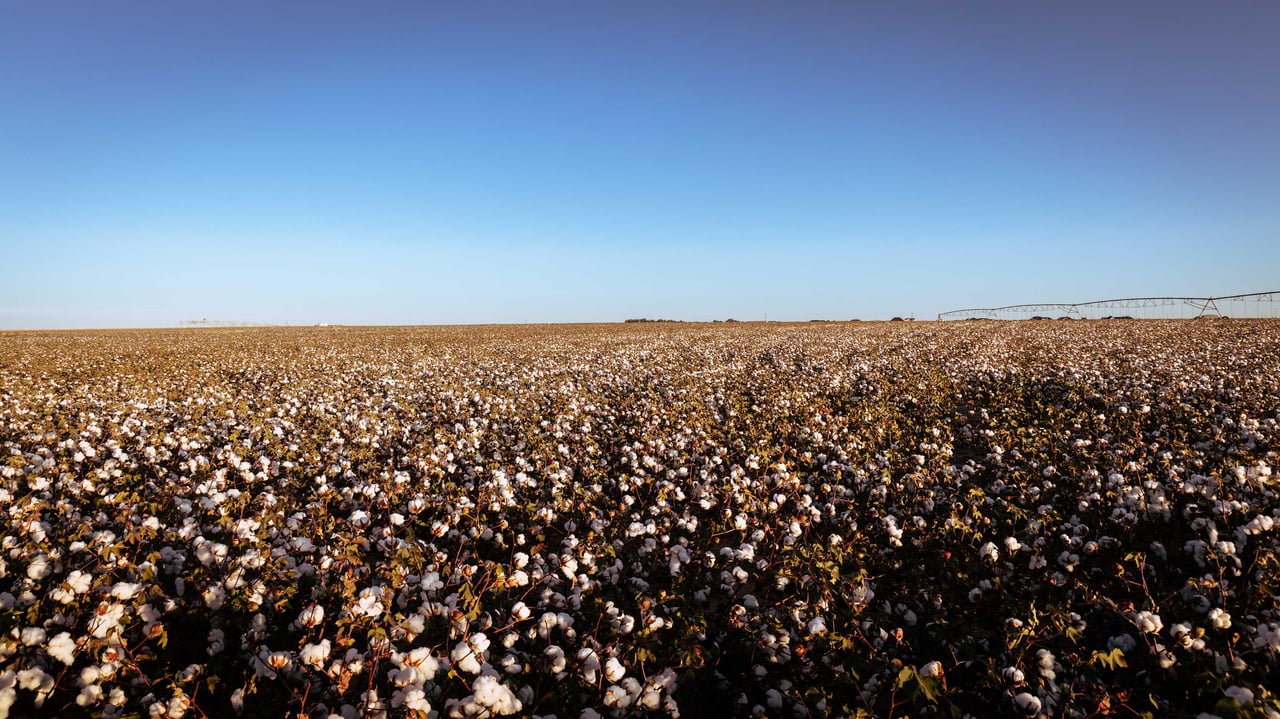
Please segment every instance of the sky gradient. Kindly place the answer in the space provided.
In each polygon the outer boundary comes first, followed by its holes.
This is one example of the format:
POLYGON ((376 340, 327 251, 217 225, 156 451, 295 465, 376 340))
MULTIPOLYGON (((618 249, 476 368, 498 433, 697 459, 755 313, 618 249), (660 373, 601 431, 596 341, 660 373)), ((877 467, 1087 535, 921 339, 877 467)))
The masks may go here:
POLYGON ((6 268, 0 288, 0 328, 166 326, 197 318, 272 323, 404 324, 613 321, 642 316, 693 320, 930 317, 954 308, 1145 295, 1205 295, 1280 290, 1280 3, 1060 3, 429 2, 137 2, 0 3, 0 247, 6 268))

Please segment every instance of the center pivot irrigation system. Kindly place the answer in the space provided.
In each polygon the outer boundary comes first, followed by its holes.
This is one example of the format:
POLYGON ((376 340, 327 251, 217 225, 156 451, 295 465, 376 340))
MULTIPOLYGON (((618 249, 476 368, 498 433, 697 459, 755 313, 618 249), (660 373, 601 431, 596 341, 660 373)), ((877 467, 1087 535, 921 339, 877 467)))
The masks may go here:
POLYGON ((948 311, 938 315, 937 320, 998 319, 1096 319, 1119 318, 1164 319, 1193 319, 1203 317, 1227 317, 1272 318, 1280 316, 1280 290, 1213 297, 1143 297, 1112 299, 1081 303, 1054 303, 1022 304, 991 308, 973 308, 948 311))

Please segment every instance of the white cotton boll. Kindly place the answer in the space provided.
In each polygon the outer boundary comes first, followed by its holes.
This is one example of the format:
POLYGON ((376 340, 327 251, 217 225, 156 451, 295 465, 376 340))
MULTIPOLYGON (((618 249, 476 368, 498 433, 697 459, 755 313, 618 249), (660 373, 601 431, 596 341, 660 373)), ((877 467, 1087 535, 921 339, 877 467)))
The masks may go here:
POLYGON ((391 684, 398 688, 403 688, 413 683, 416 678, 416 671, 411 667, 406 667, 400 668, 393 668, 387 672, 387 677, 391 684))
POLYGON ((558 622, 555 612, 545 612, 538 618, 537 629, 538 635, 544 638, 549 637, 551 630, 557 626, 558 622))
POLYGON ((210 610, 217 610, 223 605, 226 596, 225 592, 221 586, 213 586, 203 592, 203 600, 210 610))
POLYGON ((422 577, 421 584, 422 589, 430 594, 438 591, 444 587, 444 583, 441 579, 438 573, 433 571, 427 573, 422 577))
POLYGON ((38 627, 30 626, 22 628, 20 635, 20 641, 27 646, 36 646, 44 643, 47 635, 45 629, 38 627))
POLYGON ((1040 712, 1042 704, 1040 700, 1036 696, 1026 692, 1022 692, 1014 697, 1015 704, 1018 710, 1025 715, 1034 715, 1040 712))
POLYGON ((622 634, 630 634, 634 629, 636 621, 635 617, 628 615, 624 615, 618 619, 617 631, 622 634))
POLYGON ((111 589, 110 594, 112 597, 123 600, 128 600, 133 598, 138 594, 141 589, 141 584, 137 583, 117 582, 111 589))
POLYGON ((14 688, 16 681, 16 677, 13 671, 10 669, 0 673, 0 718, 7 718, 9 714, 10 710, 16 699, 17 694, 14 688))
POLYGON ((604 668, 604 673, 606 680, 612 683, 616 683, 625 676, 626 670, 616 657, 610 657, 606 662, 604 668))
POLYGON ((1254 693, 1247 688, 1238 686, 1233 686, 1225 689, 1225 694, 1230 698, 1235 700, 1242 705, 1249 705, 1254 703, 1255 697, 1254 693))
POLYGON ((429 647, 418 647, 411 650, 406 654, 402 655, 401 661, 408 666, 417 667, 422 666, 431 656, 429 647))
POLYGON ((498 666, 504 671, 509 674, 521 674, 524 670, 524 666, 519 657, 515 654, 504 654, 498 662, 498 666))
POLYGON ((411 710, 425 714, 430 712, 430 704, 423 689, 416 686, 410 686, 394 693, 391 702, 392 708, 397 708, 404 707, 411 710))
POLYGON ((996 546, 993 542, 987 542, 981 546, 978 553, 980 558, 993 562, 997 561, 999 558, 999 552, 996 546))
POLYGON ((266 661, 267 665, 276 670, 284 670, 292 667, 292 658, 289 652, 283 651, 277 651, 267 654, 266 661))
POLYGON ((306 665, 320 669, 330 656, 331 646, 329 639, 324 639, 317 643, 309 643, 305 645, 300 652, 301 661, 306 665))
POLYGON ((76 594, 84 594, 90 589, 93 579, 92 575, 77 569, 69 573, 65 580, 65 584, 69 586, 70 590, 76 594))
POLYGON ((1210 610, 1208 617, 1212 626, 1217 629, 1228 629, 1231 625, 1231 616, 1226 611, 1216 607, 1210 610))
POLYGON ((46 648, 49 654, 56 659, 69 666, 73 664, 75 660, 76 642, 71 637, 69 633, 64 631, 52 638, 48 643, 46 648))
POLYGON ((600 659, 595 650, 589 647, 582 647, 577 654, 577 658, 581 666, 582 675, 585 681, 593 684, 597 681, 597 677, 600 667, 600 659))
POLYGON ((821 635, 827 633, 828 629, 824 618, 820 616, 815 616, 809 620, 806 627, 810 635, 821 635))
POLYGON ((1191 625, 1187 623, 1178 623, 1170 627, 1169 633, 1179 647, 1186 648, 1190 646, 1193 640, 1191 633, 1192 629, 1191 625))
POLYGON ((522 621, 528 619, 531 615, 531 611, 523 601, 517 601, 513 606, 511 612, 511 616, 518 621, 522 621))
POLYGON ((16 673, 17 683, 20 688, 34 691, 36 695, 34 704, 37 708, 41 708, 45 700, 54 689, 55 678, 41 669, 34 667, 29 667, 16 673))
POLYGON ((1253 641, 1254 648, 1265 649, 1273 653, 1280 653, 1280 624, 1268 623, 1260 623, 1257 628, 1257 635, 1253 641))
POLYGON ((83 707, 93 706, 99 703, 103 696, 103 690, 101 686, 96 684, 91 684, 82 688, 75 700, 77 705, 83 707))
POLYGON ((1160 616, 1147 611, 1142 611, 1134 615, 1132 619, 1142 633, 1154 634, 1157 633, 1164 627, 1160 616))
POLYGON ((324 609, 319 605, 312 605, 301 612, 297 620, 299 625, 309 627, 315 627, 322 623, 324 616, 324 609))
POLYGON ((943 674, 943 669, 941 663, 938 661, 931 661, 924 665, 919 671, 920 676, 931 678, 940 678, 943 674))
POLYGON ((604 705, 610 707, 617 709, 624 709, 630 706, 632 702, 632 698, 625 689, 615 684, 608 687, 605 693, 603 700, 604 705))
POLYGON ((681 545, 674 545, 668 550, 669 558, 669 571, 672 575, 676 575, 680 574, 682 566, 690 561, 690 556, 686 548, 681 545))
POLYGON ((503 684, 492 673, 478 677, 471 688, 476 702, 487 709, 490 714, 502 716, 514 714, 522 708, 523 704, 508 687, 503 684))
POLYGON ((104 639, 109 635, 117 633, 120 627, 120 620, 124 614, 124 608, 117 604, 101 604, 90 620, 86 628, 94 638, 104 639))
POLYGON ((543 650, 543 655, 547 658, 549 667, 551 672, 557 674, 564 671, 567 665, 565 654, 562 648, 556 645, 552 645, 543 650))
POLYGON ((365 588, 360 591, 357 602, 352 609, 352 613, 372 618, 376 618, 382 614, 385 609, 381 601, 380 595, 379 591, 373 588, 365 588))
POLYGON ((27 577, 33 580, 40 580, 50 575, 52 571, 52 564, 49 559, 44 553, 35 555, 29 564, 27 570, 27 577))
POLYGON ((150 604, 143 604, 137 611, 138 616, 141 618, 148 628, 159 622, 162 616, 162 612, 150 604))
POLYGON ((1048 680, 1052 680, 1057 677, 1054 670, 1055 664, 1055 657, 1048 649, 1039 649, 1037 652, 1037 659, 1041 676, 1048 680))
POLYGON ((207 636, 208 646, 206 651, 210 656, 214 656, 220 653, 226 648, 225 641, 225 633, 220 629, 212 628, 207 636))
POLYGON ((458 643, 450 653, 450 657, 454 667, 461 671, 471 674, 479 674, 481 670, 481 663, 471 645, 464 641, 458 643))
POLYGON ((1024 672, 1020 669, 1015 667, 1007 667, 1002 670, 1002 676, 1005 681, 1015 686, 1022 684, 1025 680, 1024 672))

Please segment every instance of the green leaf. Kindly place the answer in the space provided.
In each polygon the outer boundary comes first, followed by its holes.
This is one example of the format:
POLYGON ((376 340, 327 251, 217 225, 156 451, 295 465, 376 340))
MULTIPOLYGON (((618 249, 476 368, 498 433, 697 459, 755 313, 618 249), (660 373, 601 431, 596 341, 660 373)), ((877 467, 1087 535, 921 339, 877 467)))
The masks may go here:
POLYGON ((1241 705, 1236 699, 1227 697, 1219 700, 1215 706, 1214 713, 1226 719, 1230 719, 1239 715, 1241 709, 1241 705))

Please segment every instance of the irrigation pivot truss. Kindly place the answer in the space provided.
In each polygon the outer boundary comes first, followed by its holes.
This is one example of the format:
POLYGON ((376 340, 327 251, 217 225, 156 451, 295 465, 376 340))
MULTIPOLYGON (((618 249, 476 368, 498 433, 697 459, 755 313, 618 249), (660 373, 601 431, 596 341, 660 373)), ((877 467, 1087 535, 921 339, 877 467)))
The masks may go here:
POLYGON ((1255 318, 1280 316, 1280 290, 1212 297, 1144 297, 1111 299, 1080 303, 1054 303, 1022 304, 991 308, 972 308, 949 311, 937 315, 938 320, 988 319, 1067 318, 1078 319, 1137 318, 1189 319, 1203 317, 1244 317, 1255 318))

